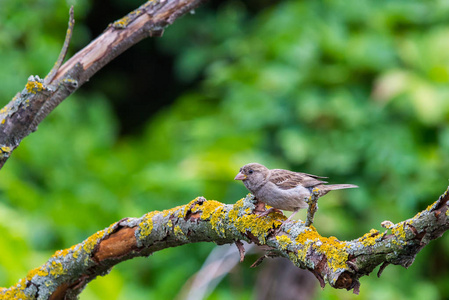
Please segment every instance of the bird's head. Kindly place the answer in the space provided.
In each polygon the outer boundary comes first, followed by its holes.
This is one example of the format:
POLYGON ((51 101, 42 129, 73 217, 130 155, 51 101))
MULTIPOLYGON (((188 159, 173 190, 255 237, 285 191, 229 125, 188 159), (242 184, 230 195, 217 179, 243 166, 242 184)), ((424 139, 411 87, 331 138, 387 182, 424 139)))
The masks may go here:
POLYGON ((260 186, 265 183, 267 178, 269 174, 269 169, 262 165, 257 163, 249 163, 251 164, 244 165, 234 179, 237 180, 242 180, 246 187, 252 192, 260 186))

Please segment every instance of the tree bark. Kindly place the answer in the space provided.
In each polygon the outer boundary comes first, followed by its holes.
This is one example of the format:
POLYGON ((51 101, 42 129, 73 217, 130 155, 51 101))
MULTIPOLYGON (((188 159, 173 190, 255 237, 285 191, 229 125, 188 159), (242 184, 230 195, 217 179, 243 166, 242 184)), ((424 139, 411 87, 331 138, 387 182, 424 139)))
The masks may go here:
POLYGON ((374 229, 353 241, 340 241, 334 237, 322 237, 313 226, 309 227, 302 221, 295 221, 282 224, 286 217, 277 212, 258 218, 258 203, 251 194, 233 205, 226 205, 219 202, 198 197, 187 204, 163 211, 150 212, 139 218, 127 218, 119 221, 89 237, 84 241, 67 249, 58 251, 43 265, 31 271, 13 287, 0 289, 0 299, 18 298, 27 299, 75 299, 85 286, 98 275, 106 275, 115 264, 139 256, 147 256, 162 249, 198 242, 213 242, 217 244, 230 244, 242 240, 262 246, 268 251, 264 257, 286 257, 298 267, 312 272, 324 288, 326 282, 334 288, 344 288, 358 294, 360 285, 359 278, 372 272, 377 266, 381 265, 378 276, 388 264, 402 265, 407 268, 412 264, 418 252, 432 240, 441 236, 449 227, 449 215, 448 211, 449 189, 425 210, 417 214, 412 218, 396 224, 389 223, 384 233, 374 229))
POLYGON ((146 37, 162 35, 166 26, 171 24, 178 18, 200 5, 204 0, 158 0, 147 2, 121 19, 109 25, 103 33, 83 49, 77 53, 59 68, 60 64, 64 58, 74 21, 72 11, 69 23, 68 37, 55 67, 43 80, 36 76, 30 76, 24 89, 13 98, 0 112, 0 169, 20 143, 22 139, 37 129, 38 124, 60 103, 87 81, 99 70, 123 52, 146 37))

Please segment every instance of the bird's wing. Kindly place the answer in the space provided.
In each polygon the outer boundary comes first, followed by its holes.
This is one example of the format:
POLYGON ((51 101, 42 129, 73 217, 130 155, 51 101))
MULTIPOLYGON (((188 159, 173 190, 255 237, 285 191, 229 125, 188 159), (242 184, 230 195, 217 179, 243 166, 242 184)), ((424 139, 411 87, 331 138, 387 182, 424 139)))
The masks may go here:
POLYGON ((273 169, 270 173, 269 180, 270 181, 275 184, 282 189, 289 189, 294 188, 299 185, 306 187, 313 187, 317 185, 327 183, 326 181, 322 181, 317 178, 325 178, 327 177, 322 177, 310 174, 290 171, 288 170, 277 169, 273 169))

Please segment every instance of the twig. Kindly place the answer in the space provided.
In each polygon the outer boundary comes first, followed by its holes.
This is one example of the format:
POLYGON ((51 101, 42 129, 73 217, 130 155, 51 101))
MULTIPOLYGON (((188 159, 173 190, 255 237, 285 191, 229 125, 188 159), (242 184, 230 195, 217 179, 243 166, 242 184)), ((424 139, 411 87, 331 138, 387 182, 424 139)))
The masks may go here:
POLYGON ((235 244, 239 251, 240 257, 240 262, 243 262, 244 261, 245 253, 245 249, 242 242, 239 240, 237 240, 236 239, 235 244))
POLYGON ((54 65, 50 72, 48 74, 44 79, 44 83, 45 85, 49 85, 51 83, 62 64, 66 56, 68 49, 72 36, 75 23, 74 14, 74 9, 73 5, 72 5, 69 12, 69 18, 68 27, 62 49, 61 50, 57 60, 54 65))
POLYGON ((316 189, 313 189, 312 193, 308 201, 307 219, 305 223, 306 226, 308 227, 312 225, 314 220, 314 216, 318 208, 317 202, 319 198, 319 190, 315 188, 316 189))

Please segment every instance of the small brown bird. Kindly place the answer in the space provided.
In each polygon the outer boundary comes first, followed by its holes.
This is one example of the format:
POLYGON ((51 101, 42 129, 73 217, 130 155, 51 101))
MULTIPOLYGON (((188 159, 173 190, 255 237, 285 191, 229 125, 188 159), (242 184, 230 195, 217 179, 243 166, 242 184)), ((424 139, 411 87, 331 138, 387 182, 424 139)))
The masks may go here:
MULTIPOLYGON (((323 196, 332 190, 351 188, 357 188, 358 186, 350 184, 341 184, 325 185, 326 181, 319 180, 328 177, 323 177, 309 174, 280 169, 268 169, 263 165, 256 163, 251 163, 242 167, 234 180, 241 180, 249 191, 260 201, 273 207, 272 208, 290 211, 294 212, 285 222, 289 221, 299 210, 308 207, 307 201, 312 194, 313 189, 318 189, 319 197, 323 196)), ((267 215, 273 209, 270 209, 261 215, 267 215)))

